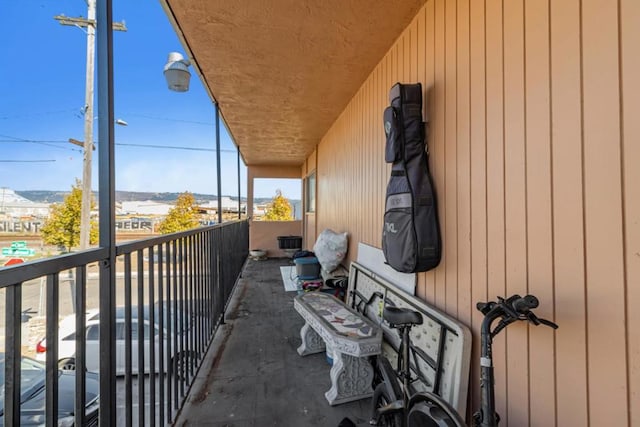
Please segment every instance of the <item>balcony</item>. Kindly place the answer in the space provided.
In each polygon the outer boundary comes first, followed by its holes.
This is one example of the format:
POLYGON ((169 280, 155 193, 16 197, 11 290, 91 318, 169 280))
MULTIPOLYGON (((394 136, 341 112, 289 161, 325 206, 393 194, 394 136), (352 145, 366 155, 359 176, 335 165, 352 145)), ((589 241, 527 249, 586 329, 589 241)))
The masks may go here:
MULTIPOLYGON (((103 262, 104 251, 99 249, 38 261, 0 270, 0 282, 4 291, 5 359, 5 398, 4 425, 16 425, 20 413, 21 369, 16 369, 22 356, 32 356, 35 328, 26 336, 27 328, 20 328, 21 312, 26 308, 37 309, 39 285, 44 284, 46 303, 29 323, 41 320, 46 341, 46 352, 40 355, 46 360, 45 410, 42 414, 48 426, 65 417, 58 409, 65 393, 59 392, 58 360, 69 362, 63 331, 74 330, 75 353, 72 359, 75 370, 75 390, 86 390, 88 373, 104 367, 101 361, 112 361, 109 394, 100 393, 102 405, 115 408, 116 425, 230 425, 337 425, 343 417, 366 421, 369 411, 369 399, 330 407, 323 394, 330 388, 329 367, 324 353, 301 358, 297 353, 303 321, 293 308, 294 293, 285 293, 279 267, 291 261, 284 258, 248 262, 248 222, 238 221, 176 234, 118 245, 115 280, 109 287, 113 293, 113 322, 95 320, 99 297, 99 275, 92 270, 103 262), (115 345, 101 348, 91 327, 99 323, 115 340, 115 345), (149 333, 144 330, 149 319, 155 319, 155 342, 136 338, 149 333), (75 284, 75 294, 68 294, 67 282, 75 284), (69 314, 74 303, 77 315, 69 314), (100 361, 92 359, 98 351, 100 361), (67 321, 57 322, 67 314, 67 321)), ((81 392, 75 394, 74 406, 87 411, 74 411, 74 425, 87 425, 96 420, 81 392)))

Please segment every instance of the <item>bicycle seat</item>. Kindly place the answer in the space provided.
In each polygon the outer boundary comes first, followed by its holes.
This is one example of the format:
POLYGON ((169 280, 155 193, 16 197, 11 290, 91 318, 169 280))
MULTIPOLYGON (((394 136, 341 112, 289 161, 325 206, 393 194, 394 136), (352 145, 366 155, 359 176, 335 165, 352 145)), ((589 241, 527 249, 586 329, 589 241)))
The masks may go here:
POLYGON ((388 321, 391 325, 398 326, 406 326, 419 325, 423 323, 423 318, 421 313, 411 310, 407 308, 401 308, 390 306, 385 306, 383 312, 383 318, 388 321))

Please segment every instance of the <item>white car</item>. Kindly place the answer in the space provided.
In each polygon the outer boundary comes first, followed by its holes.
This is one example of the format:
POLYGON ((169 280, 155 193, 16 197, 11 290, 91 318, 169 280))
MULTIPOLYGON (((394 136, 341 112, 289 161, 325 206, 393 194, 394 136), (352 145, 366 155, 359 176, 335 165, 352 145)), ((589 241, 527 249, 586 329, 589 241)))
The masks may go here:
MULTIPOLYGON (((63 319, 59 324, 59 332, 58 351, 59 367, 64 370, 75 370, 76 334, 74 314, 63 319)), ((98 372, 100 359, 99 346, 99 309, 92 309, 87 311, 86 320, 86 369, 90 372, 98 372)), ((150 373, 150 346, 153 341, 155 353, 155 370, 159 371, 160 330, 158 325, 148 320, 148 311, 145 306, 143 318, 144 337, 143 341, 144 355, 144 373, 150 373)), ((124 307, 116 307, 116 375, 125 375, 125 336, 126 328, 124 312, 124 307)), ((185 362, 190 362, 190 358, 197 357, 196 353, 190 350, 178 352, 177 357, 173 357, 176 352, 172 350, 174 345, 175 334, 168 335, 167 330, 163 327, 164 370, 167 371, 168 363, 172 363, 175 368, 183 367, 185 362), (167 340, 170 340, 171 358, 167 353, 167 340)), ((139 353, 138 336, 138 325, 137 306, 132 306, 131 331, 132 374, 138 374, 138 357, 139 353)), ((41 339, 36 346, 36 360, 46 361, 46 339, 41 339)), ((177 339, 181 341, 182 336, 178 334, 177 339)))

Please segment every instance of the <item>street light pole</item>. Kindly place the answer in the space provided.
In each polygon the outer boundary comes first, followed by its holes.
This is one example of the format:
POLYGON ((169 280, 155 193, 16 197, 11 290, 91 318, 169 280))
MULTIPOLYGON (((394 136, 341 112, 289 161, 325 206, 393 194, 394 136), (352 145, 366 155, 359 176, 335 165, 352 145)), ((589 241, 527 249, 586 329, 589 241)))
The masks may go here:
MULTIPOLYGON (((54 17, 60 24, 86 28, 87 42, 86 75, 84 116, 83 170, 82 185, 81 218, 80 238, 80 250, 88 249, 90 242, 90 222, 92 187, 91 183, 92 167, 92 153, 94 149, 93 141, 94 99, 95 30, 96 26, 96 0, 87 0, 88 9, 87 19, 79 18, 72 18, 60 15, 54 17)), ((120 31, 126 31, 126 27, 123 21, 122 23, 113 23, 113 30, 120 31)))
POLYGON ((94 89, 95 23, 96 5, 95 0, 88 0, 88 9, 87 20, 94 23, 87 26, 87 44, 86 73, 84 125, 84 135, 85 137, 83 153, 83 167, 81 213, 80 250, 88 249, 90 242, 90 231, 91 227, 90 220, 92 188, 91 183, 92 163, 93 141, 93 119, 94 89))

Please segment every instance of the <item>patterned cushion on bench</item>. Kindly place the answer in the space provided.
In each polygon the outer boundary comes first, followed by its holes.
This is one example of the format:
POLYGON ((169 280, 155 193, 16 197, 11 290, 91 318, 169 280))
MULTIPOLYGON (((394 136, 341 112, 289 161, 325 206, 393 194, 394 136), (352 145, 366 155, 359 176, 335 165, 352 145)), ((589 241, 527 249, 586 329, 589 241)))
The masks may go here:
POLYGON ((321 293, 310 293, 303 296, 304 301, 316 314, 320 316, 340 335, 352 337, 371 337, 377 332, 359 315, 354 313, 348 309, 346 305, 332 296, 321 293))

